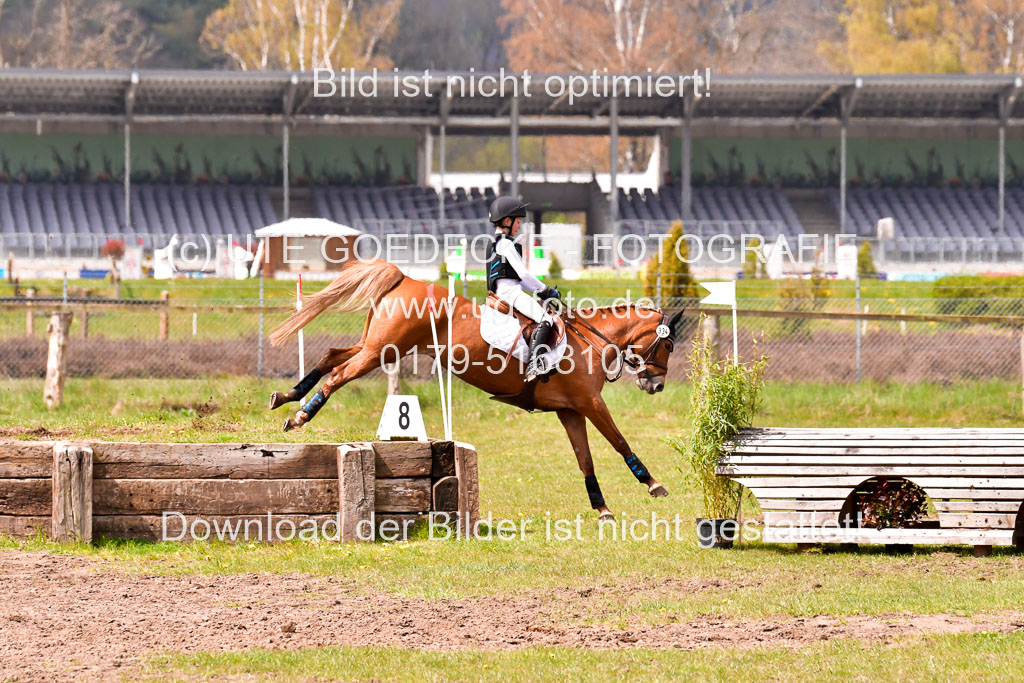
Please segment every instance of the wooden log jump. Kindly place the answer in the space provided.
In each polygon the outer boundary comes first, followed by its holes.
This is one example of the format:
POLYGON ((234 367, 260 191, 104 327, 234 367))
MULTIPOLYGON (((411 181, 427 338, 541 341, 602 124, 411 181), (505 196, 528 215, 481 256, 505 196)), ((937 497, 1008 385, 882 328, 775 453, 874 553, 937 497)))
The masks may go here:
POLYGON ((415 524, 432 515, 436 523, 446 522, 461 534, 471 534, 479 518, 476 453, 472 446, 457 442, 398 442, 239 444, 175 444, 92 442, 0 442, 0 533, 22 536, 42 531, 57 540, 88 540, 102 536, 151 540, 200 540, 214 537, 229 540, 285 540, 301 536, 302 529, 315 529, 320 536, 342 540, 405 539, 415 524))
POLYGON ((741 430, 719 462, 717 472, 750 488, 762 508, 765 526, 763 541, 801 544, 826 543, 945 544, 973 545, 977 554, 985 554, 994 545, 1024 545, 1024 429, 826 428, 758 428, 741 430), (871 478, 910 480, 921 488, 933 504, 938 516, 909 528, 851 528, 841 518, 849 515, 853 493, 871 478))

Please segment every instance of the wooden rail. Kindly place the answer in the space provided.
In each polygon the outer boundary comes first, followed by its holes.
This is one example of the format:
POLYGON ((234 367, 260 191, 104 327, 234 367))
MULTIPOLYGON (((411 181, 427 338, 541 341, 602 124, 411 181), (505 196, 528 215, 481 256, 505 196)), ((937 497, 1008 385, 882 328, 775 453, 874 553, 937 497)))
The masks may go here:
MULTIPOLYGON (((843 312, 797 311, 751 309, 738 309, 736 317, 752 317, 798 319, 840 320, 908 322, 976 323, 981 324, 1010 324, 1024 326, 1024 316, 919 314, 890 314, 843 312)), ((733 315, 730 308, 704 308, 688 307, 683 310, 685 316, 696 316, 702 313, 716 317, 733 315)))

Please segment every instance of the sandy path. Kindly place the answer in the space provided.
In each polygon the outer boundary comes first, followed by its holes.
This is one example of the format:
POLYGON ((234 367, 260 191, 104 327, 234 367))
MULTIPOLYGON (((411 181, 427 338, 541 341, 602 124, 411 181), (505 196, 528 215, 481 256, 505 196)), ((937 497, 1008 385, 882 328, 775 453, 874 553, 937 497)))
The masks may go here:
MULTIPOLYGON (((1024 611, 968 618, 951 615, 911 615, 849 618, 842 623, 834 617, 787 618, 770 621, 687 617, 659 626, 636 623, 622 629, 584 625, 584 617, 594 617, 587 600, 607 588, 527 594, 493 599, 414 599, 355 591, 347 579, 298 575, 146 576, 113 571, 96 559, 56 556, 41 552, 0 551, 0 680, 70 679, 76 676, 111 678, 129 674, 148 655, 164 651, 186 652, 236 650, 249 647, 294 648, 334 645, 384 645, 437 650, 496 649, 544 645, 596 648, 698 648, 712 646, 756 647, 765 644, 791 646, 835 638, 882 640, 898 635, 1024 629, 1024 611)), ((684 587, 715 590, 715 585, 684 587)))

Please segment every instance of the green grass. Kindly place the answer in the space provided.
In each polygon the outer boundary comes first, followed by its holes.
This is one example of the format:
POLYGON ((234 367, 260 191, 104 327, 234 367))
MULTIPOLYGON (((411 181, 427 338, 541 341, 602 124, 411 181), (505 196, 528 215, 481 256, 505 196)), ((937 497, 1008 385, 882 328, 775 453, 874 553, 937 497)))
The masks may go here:
MULTIPOLYGON (((620 459, 592 428, 590 437, 604 494, 621 522, 650 517, 681 520, 681 540, 597 540, 598 528, 566 437, 553 414, 529 414, 488 400, 482 393, 459 383, 454 387, 455 437, 475 444, 479 452, 482 512, 526 526, 526 534, 514 540, 429 540, 422 529, 411 542, 340 545, 328 542, 250 543, 147 543, 106 540, 87 546, 0 537, 0 550, 38 550, 91 557, 93 570, 169 574, 301 573, 344 578, 351 591, 371 595, 381 591, 413 598, 491 597, 597 588, 586 600, 575 601, 571 623, 617 627, 708 615, 750 619, 811 615, 981 614, 1020 609, 1024 601, 1024 555, 1000 548, 989 558, 973 558, 970 548, 920 548, 911 556, 892 556, 876 546, 856 552, 796 553, 792 547, 749 543, 727 552, 697 549, 692 524, 699 511, 699 492, 686 487, 684 463, 663 438, 686 433, 690 393, 688 385, 672 381, 664 393, 651 397, 624 383, 608 386, 604 394, 623 433, 654 474, 671 490, 670 498, 653 499, 635 482, 620 459), (545 520, 581 516, 582 540, 560 541, 546 537, 545 520)), ((530 680, 564 677, 579 680, 621 679, 642 672, 655 680, 683 677, 740 679, 757 670, 759 678, 794 679, 898 676, 912 681, 972 677, 995 680, 1021 669, 1022 635, 939 636, 884 645, 837 641, 794 652, 785 648, 682 651, 534 649, 499 652, 440 653, 383 648, 335 648, 295 651, 252 651, 163 657, 152 664, 152 674, 322 677, 435 680, 470 679, 530 680)), ((341 390, 305 431, 280 433, 281 412, 270 414, 264 406, 269 390, 289 384, 224 377, 196 381, 70 379, 63 407, 49 412, 43 405, 39 380, 0 381, 0 423, 13 438, 87 438, 148 441, 319 441, 367 439, 374 433, 385 393, 382 380, 360 381, 341 390)), ((954 386, 875 384, 767 384, 762 412, 754 424, 801 426, 1020 426, 1020 387, 1014 383, 995 381, 954 386)), ((441 433, 437 391, 433 383, 406 383, 406 390, 420 395, 429 434, 441 433)), ((745 515, 758 512, 750 502, 745 515)))
POLYGON ((919 681, 952 680, 1013 681, 1024 665, 1024 632, 1006 634, 985 633, 896 639, 885 643, 869 643, 853 640, 834 640, 797 649, 776 646, 749 649, 717 648, 690 650, 660 650, 638 649, 596 650, 539 647, 504 651, 433 652, 393 648, 332 648, 293 650, 254 650, 159 657, 149 662, 150 675, 171 671, 190 676, 251 676, 259 680, 297 680, 322 679, 403 681, 438 681, 461 680, 506 682, 544 680, 609 681, 639 679, 659 681, 687 679, 729 681, 769 680, 778 681, 823 680, 896 680, 919 681))
MULTIPOLYGON (((259 284, 257 279, 240 281, 211 278, 189 279, 123 281, 120 296, 127 298, 158 298, 163 290, 168 291, 172 299, 188 300, 203 299, 253 301, 258 300, 259 284)), ((571 293, 576 298, 586 297, 609 298, 624 296, 629 290, 634 300, 643 294, 643 284, 639 279, 625 273, 617 275, 613 272, 585 272, 583 278, 571 281, 563 280, 556 282, 563 294, 571 293)), ((926 282, 890 282, 882 280, 866 279, 861 281, 861 297, 867 299, 931 299, 933 284, 926 282)), ((737 298, 778 298, 780 290, 788 286, 785 280, 738 280, 737 298)), ((113 297, 116 289, 108 280, 68 280, 71 294, 113 297)), ((293 300, 295 295, 295 281, 265 279, 265 297, 269 300, 293 300)), ((35 288, 39 296, 61 296, 63 285, 58 279, 21 282, 22 291, 29 287, 35 288)), ((828 280, 825 285, 829 298, 852 298, 856 296, 856 287, 853 281, 828 280)), ((484 283, 476 280, 468 282, 468 295, 479 299, 486 295, 484 283)), ((0 283, 0 297, 13 295, 13 284, 0 283)), ((308 291, 316 291, 327 283, 309 281, 303 287, 308 291)), ((457 282, 456 289, 461 295, 462 285, 457 282)), ((447 287, 447 280, 437 283, 447 287)))
MULTIPOLYGON (((198 573, 299 572, 350 578, 359 589, 387 591, 413 597, 457 597, 513 594, 522 591, 635 582, 641 587, 634 596, 611 593, 595 600, 595 609, 614 605, 623 617, 658 622, 670 614, 727 614, 736 616, 882 614, 894 611, 971 613, 1014 608, 1024 602, 1024 558, 1009 550, 997 550, 992 558, 974 559, 969 548, 928 548, 911 557, 890 557, 878 548, 855 553, 795 554, 790 547, 749 544, 728 553, 697 550, 691 521, 700 514, 698 492, 685 487, 683 462, 663 440, 667 435, 684 433, 690 387, 672 382, 664 393, 651 397, 627 385, 612 385, 605 393, 618 424, 650 469, 671 490, 670 498, 652 500, 634 480, 620 459, 593 429, 590 436, 602 489, 620 520, 680 517, 681 540, 639 540, 597 540, 598 528, 564 432, 553 414, 530 414, 487 400, 480 392, 463 385, 455 385, 455 437, 475 444, 480 454, 481 507, 484 513, 526 525, 526 535, 515 540, 418 540, 408 543, 341 546, 329 543, 242 544, 196 543, 192 545, 102 542, 92 546, 56 546, 44 540, 5 540, 2 545, 89 555, 126 570, 162 574, 198 573), (546 537, 546 519, 572 519, 583 514, 582 539, 563 542, 546 537), (658 590, 659 582, 671 578, 725 581, 720 590, 700 591, 687 584, 658 590)), ((64 406, 50 413, 43 407, 39 381, 1 382, 0 424, 20 426, 30 438, 89 438, 148 441, 327 441, 371 438, 385 394, 381 381, 356 382, 339 392, 306 430, 284 434, 278 430, 284 413, 267 413, 264 403, 268 390, 283 386, 227 377, 198 381, 70 379, 64 406), (205 416, 204 402, 218 404, 214 413, 205 416)), ((1005 381, 951 387, 883 385, 768 384, 759 424, 877 426, 902 425, 1019 425, 1020 389, 1005 381)), ((407 389, 420 395, 429 434, 441 433, 438 399, 432 383, 407 383, 407 389)))

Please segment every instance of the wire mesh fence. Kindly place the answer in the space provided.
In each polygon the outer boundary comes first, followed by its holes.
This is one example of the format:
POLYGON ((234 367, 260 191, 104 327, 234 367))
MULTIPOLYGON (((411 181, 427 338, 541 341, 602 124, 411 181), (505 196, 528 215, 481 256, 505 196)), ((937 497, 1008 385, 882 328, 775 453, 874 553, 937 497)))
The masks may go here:
MULTIPOLYGON (((760 298, 738 300, 737 333, 740 360, 762 353, 770 355, 767 378, 782 381, 852 382, 863 378, 881 381, 953 383, 987 379, 1017 379, 1021 378, 1022 332, 1020 317, 1024 312, 1024 298, 959 299, 799 298, 760 298), (837 313, 905 317, 901 319, 825 319, 805 316, 837 313), (761 317, 758 312, 774 312, 793 317, 761 317)), ((275 347, 268 340, 269 332, 291 314, 292 308, 278 300, 264 307, 250 300, 178 300, 168 305, 66 304, 74 313, 67 352, 68 376, 195 378, 222 374, 289 379, 300 374, 297 339, 275 347)), ((44 377, 46 371, 48 304, 40 302, 30 306, 5 303, 0 310, 0 376, 12 378, 44 377)), ((305 368, 310 369, 328 349, 353 346, 361 336, 367 314, 327 312, 316 318, 303 332, 305 368)), ((732 314, 726 309, 719 312, 719 353, 724 359, 733 357, 732 314)), ((688 343, 682 343, 673 356, 669 377, 678 380, 686 377, 688 343)), ((429 358, 420 357, 414 369, 410 357, 403 362, 404 373, 427 378, 431 371, 429 358)), ((681 333, 687 339, 698 332, 697 316, 687 315, 681 333)), ((661 303, 666 310, 695 306, 696 300, 666 299, 661 303)))

